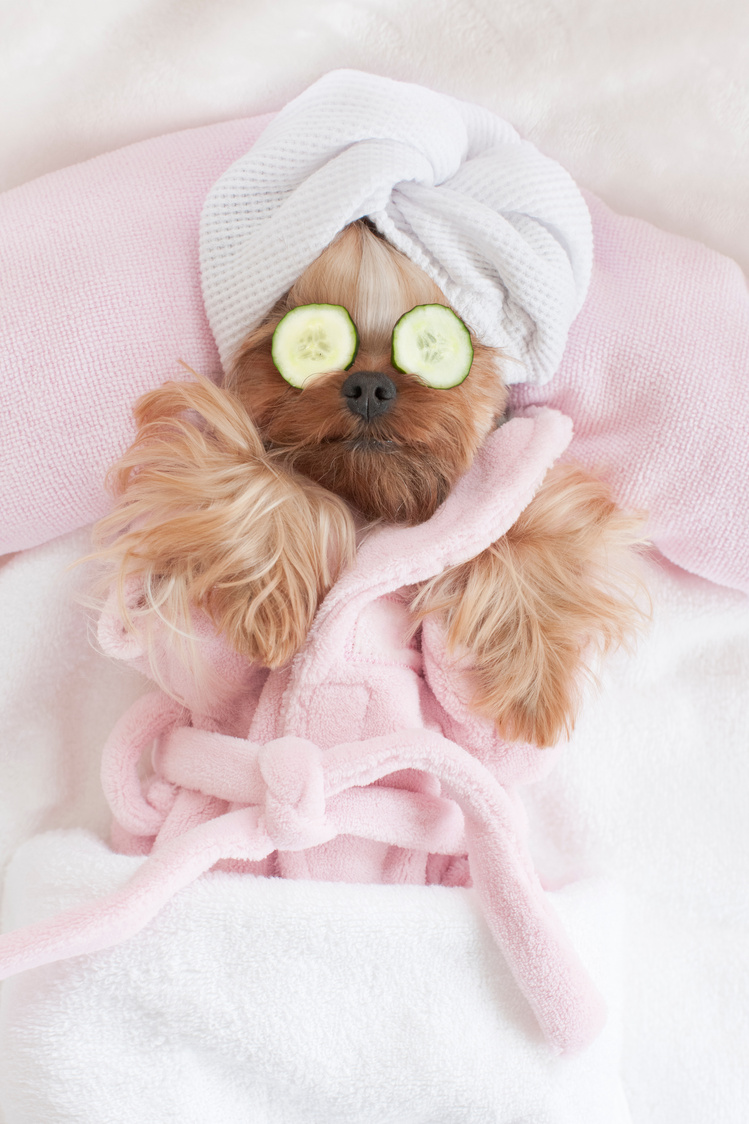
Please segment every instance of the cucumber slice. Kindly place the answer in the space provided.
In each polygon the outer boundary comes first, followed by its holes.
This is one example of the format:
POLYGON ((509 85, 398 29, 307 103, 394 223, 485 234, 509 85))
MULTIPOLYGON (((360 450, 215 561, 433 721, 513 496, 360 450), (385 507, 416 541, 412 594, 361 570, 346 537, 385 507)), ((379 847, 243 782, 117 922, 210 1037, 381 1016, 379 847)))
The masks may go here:
POLYGON ((347 310, 340 305, 322 304, 311 304, 297 307, 286 314, 277 325, 272 339, 272 359, 282 377, 294 387, 300 388, 313 376, 331 371, 347 369, 353 363, 358 347, 358 336, 356 328, 347 310))
POLYGON ((417 376, 429 387, 440 389, 452 388, 463 382, 471 368, 474 353, 469 330, 460 318, 449 308, 440 304, 419 305, 402 316, 395 325, 392 338, 392 363, 399 371, 417 376))

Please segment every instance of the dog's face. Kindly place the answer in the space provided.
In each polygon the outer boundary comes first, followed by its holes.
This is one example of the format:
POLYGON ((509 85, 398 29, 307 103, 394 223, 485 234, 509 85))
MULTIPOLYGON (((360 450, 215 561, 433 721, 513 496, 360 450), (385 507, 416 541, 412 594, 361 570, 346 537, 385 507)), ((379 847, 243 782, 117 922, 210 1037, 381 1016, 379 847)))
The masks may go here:
POLYGON ((448 390, 428 388, 418 377, 397 371, 391 363, 391 336, 398 318, 419 304, 448 304, 440 291, 425 274, 360 221, 346 228, 294 285, 268 322, 252 333, 240 349, 229 381, 257 426, 267 447, 282 451, 286 464, 338 495, 370 521, 416 524, 430 517, 471 463, 475 454, 504 411, 508 394, 501 378, 498 352, 475 343, 471 371, 463 383, 448 390), (275 367, 271 354, 272 335, 277 323, 291 308, 308 304, 340 304, 348 310, 359 332, 359 349, 352 367, 315 376, 300 389, 290 386, 275 367), (362 393, 369 394, 376 408, 365 412, 360 407, 362 393))

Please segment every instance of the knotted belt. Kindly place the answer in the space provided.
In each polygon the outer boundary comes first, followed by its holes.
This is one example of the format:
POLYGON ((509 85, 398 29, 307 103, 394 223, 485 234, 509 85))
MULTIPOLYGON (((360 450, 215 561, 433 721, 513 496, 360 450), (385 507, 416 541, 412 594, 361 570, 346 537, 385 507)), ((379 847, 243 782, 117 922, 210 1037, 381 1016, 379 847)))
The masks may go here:
POLYGON ((596 1035, 604 1019, 603 1003, 542 891, 517 826, 517 815, 509 793, 478 760, 437 732, 420 729, 339 745, 324 751, 306 739, 286 736, 263 745, 187 726, 188 711, 159 692, 140 698, 115 727, 105 749, 102 774, 105 793, 118 823, 129 835, 153 840, 151 852, 126 886, 101 899, 0 937, 0 978, 58 960, 111 947, 137 934, 172 896, 222 860, 260 861, 275 851, 305 850, 345 834, 436 854, 468 854, 471 873, 488 926, 551 1045, 560 1053, 581 1048, 596 1035), (402 770, 415 770, 432 778, 430 791, 412 791, 373 784, 402 770), (138 775, 139 758, 156 739, 155 778, 145 792, 138 775))

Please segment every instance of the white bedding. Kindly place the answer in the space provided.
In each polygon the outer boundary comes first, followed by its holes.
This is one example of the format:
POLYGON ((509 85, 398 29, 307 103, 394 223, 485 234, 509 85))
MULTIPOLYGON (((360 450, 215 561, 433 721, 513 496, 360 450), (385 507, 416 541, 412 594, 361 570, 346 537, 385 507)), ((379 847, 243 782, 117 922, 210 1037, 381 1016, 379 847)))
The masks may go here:
MULTIPOLYGON (((130 141, 182 127, 276 108, 329 68, 347 65, 425 84, 496 110, 614 207, 706 242, 749 266, 749 234, 743 212, 749 179, 746 127, 749 116, 749 11, 743 3, 563 1, 377 0, 335 3, 216 1, 175 5, 162 0, 72 0, 4 1, 0 61, 3 132, 0 142, 0 185, 6 187, 130 141)), ((621 896, 620 949, 608 948, 624 983, 621 1010, 615 1004, 607 1066, 622 1034, 618 1071, 605 1070, 610 1094, 620 1079, 633 1124, 743 1124, 747 1101, 745 1062, 749 1045, 748 835, 744 805, 749 786, 749 599, 654 561, 648 567, 655 604, 654 626, 635 656, 617 655, 607 667, 602 692, 590 698, 562 766, 528 798, 540 865, 554 878, 582 872, 603 875, 621 896)), ((7 560, 0 567, 0 597, 5 625, 0 640, 0 846, 4 862, 26 838, 49 828, 83 827, 101 833, 108 819, 97 785, 97 755, 112 724, 144 684, 96 653, 73 594, 82 577, 64 567, 87 548, 85 531, 7 560)), ((511 1101, 508 1090, 522 1070, 515 1068, 493 1115, 480 1115, 478 1092, 473 1119, 557 1124, 578 1102, 545 1075, 553 1102, 511 1101)), ((75 1115, 19 1115, 17 1089, 6 1097, 0 1084, 0 1103, 8 1122, 75 1119, 75 1115)), ((577 1072, 590 1097, 603 1079, 604 1062, 594 1053, 577 1072)), ((575 1124, 614 1124, 613 1108, 590 1099, 575 1124)), ((16 859, 16 872, 33 870, 33 846, 16 859)), ((392 955, 393 995, 406 979, 392 955)), ((408 1116, 398 1121, 464 1119, 455 1115, 408 1116)), ((247 1120, 291 1120, 257 1111, 247 1120)))

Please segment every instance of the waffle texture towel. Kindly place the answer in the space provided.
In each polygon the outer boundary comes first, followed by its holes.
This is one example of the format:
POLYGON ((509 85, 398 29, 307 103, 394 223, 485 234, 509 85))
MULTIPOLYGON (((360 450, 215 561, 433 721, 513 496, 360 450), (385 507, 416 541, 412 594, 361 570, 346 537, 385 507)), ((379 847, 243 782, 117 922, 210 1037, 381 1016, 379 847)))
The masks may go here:
POLYGON ((207 313, 225 369, 241 341, 347 224, 366 215, 390 242, 429 274, 481 342, 504 349, 520 363, 507 365, 508 381, 541 384, 549 381, 561 361, 570 325, 586 297, 592 264, 592 228, 584 198, 567 172, 520 137, 512 126, 486 109, 414 85, 356 71, 340 70, 325 75, 280 112, 250 152, 235 162, 211 189, 202 214, 200 248, 203 290, 207 313))

